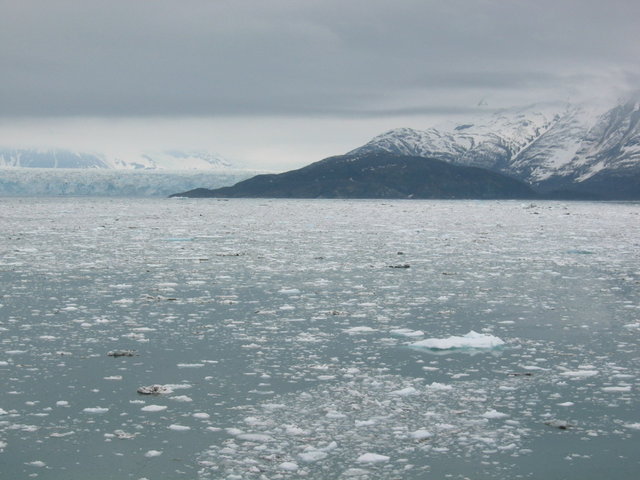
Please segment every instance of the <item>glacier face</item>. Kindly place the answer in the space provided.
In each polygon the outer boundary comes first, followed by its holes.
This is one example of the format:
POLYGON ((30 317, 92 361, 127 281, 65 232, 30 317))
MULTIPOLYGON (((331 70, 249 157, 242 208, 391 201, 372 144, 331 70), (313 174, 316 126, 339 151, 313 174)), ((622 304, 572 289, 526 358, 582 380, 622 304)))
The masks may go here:
POLYGON ((173 193, 204 186, 215 188, 232 185, 258 173, 254 171, 233 170, 219 171, 146 171, 107 169, 19 168, 0 168, 0 195, 11 196, 52 196, 65 195, 88 196, 167 196, 173 193))
POLYGON ((518 178, 544 191, 574 188, 589 184, 592 188, 598 183, 614 189, 611 178, 632 182, 631 189, 638 190, 636 178, 640 172, 640 101, 631 100, 599 115, 592 108, 564 103, 538 104, 520 109, 506 109, 459 125, 449 124, 423 130, 404 128, 391 130, 376 137, 366 144, 348 153, 383 151, 401 154, 435 158, 453 163, 490 169, 518 178))
POLYGON ((124 155, 110 155, 92 152, 79 152, 63 149, 0 148, 0 167, 37 168, 113 169, 136 170, 175 170, 182 171, 195 170, 199 171, 237 169, 238 167, 218 154, 197 150, 190 151, 168 150, 153 152, 144 152, 124 155))
POLYGON ((241 169, 219 155, 203 151, 188 151, 172 150, 128 155, 124 158, 97 153, 78 152, 62 149, 30 149, 0 148, 0 195, 37 195, 158 196, 167 196, 173 193, 200 187, 217 188, 231 185, 261 172, 241 169))

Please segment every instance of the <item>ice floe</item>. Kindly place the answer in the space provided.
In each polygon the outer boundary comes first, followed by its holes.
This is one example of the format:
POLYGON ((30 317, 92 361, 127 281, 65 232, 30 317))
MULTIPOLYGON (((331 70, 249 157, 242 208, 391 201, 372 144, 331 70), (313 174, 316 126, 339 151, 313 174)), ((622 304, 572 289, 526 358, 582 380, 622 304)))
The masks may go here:
POLYGON ((468 349, 490 349, 502 346, 506 343, 501 339, 493 335, 479 333, 472 330, 468 333, 461 336, 452 336, 444 338, 429 338, 416 342, 411 343, 410 346, 420 348, 435 350, 468 349))

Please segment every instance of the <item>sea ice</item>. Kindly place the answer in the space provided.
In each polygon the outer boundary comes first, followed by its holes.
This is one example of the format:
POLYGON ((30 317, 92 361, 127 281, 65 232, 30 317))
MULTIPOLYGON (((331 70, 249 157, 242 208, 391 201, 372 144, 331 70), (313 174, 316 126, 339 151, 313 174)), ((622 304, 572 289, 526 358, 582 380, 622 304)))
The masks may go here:
POLYGON ((356 460, 356 462, 361 463, 380 463, 389 461, 390 457, 388 456, 378 454, 374 453, 366 453, 359 456, 356 460))
POLYGON ((91 414, 98 414, 105 413, 110 410, 108 409, 110 408, 98 407, 89 407, 83 409, 83 412, 91 414))
POLYGON ((430 349, 435 350, 464 349, 489 349, 501 346, 505 343, 502 339, 492 335, 478 333, 473 330, 462 336, 452 336, 445 338, 430 338, 409 344, 410 346, 430 349))
POLYGON ((497 411, 494 409, 490 409, 483 414, 482 413, 482 417, 488 419, 500 419, 508 417, 509 415, 505 413, 497 411))
POLYGON ((414 431, 409 434, 410 437, 416 440, 424 440, 432 437, 432 434, 427 430, 423 429, 419 429, 414 431))
POLYGON ((297 471, 299 468, 298 464, 297 464, 293 462, 281 462, 283 463, 279 464, 278 469, 286 471, 297 471))
POLYGON ((376 332, 377 330, 371 327, 365 326, 355 326, 357 327, 352 327, 344 330, 344 332, 349 334, 366 333, 376 332))
POLYGON ((599 372, 596 370, 575 370, 571 371, 565 371, 560 373, 561 377, 562 376, 573 378, 586 378, 598 375, 599 372))
POLYGON ((167 428, 174 431, 187 431, 191 429, 189 426, 185 426, 176 424, 172 424, 167 428))
POLYGON ((158 412, 163 411, 167 409, 167 406, 155 405, 148 405, 143 407, 142 406, 141 410, 147 412, 158 412))

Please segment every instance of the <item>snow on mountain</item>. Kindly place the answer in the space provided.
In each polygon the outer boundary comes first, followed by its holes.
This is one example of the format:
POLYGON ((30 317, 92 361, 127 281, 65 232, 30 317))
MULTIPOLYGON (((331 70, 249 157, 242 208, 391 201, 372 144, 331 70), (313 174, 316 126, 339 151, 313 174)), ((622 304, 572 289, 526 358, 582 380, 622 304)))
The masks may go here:
POLYGON ((461 124, 445 124, 425 130, 417 130, 406 128, 395 129, 379 135, 363 146, 348 153, 367 153, 378 151, 435 158, 457 164, 480 167, 503 173, 524 181, 544 191, 558 189, 573 190, 589 180, 593 186, 597 181, 602 184, 599 188, 615 188, 610 177, 620 178, 625 176, 629 189, 640 192, 640 186, 634 186, 637 180, 629 180, 629 176, 640 174, 640 102, 636 99, 619 105, 602 114, 592 108, 564 103, 538 104, 523 108, 507 109, 473 119, 461 124))
POLYGON ((169 150, 157 152, 148 152, 144 153, 124 159, 118 157, 113 160, 114 168, 156 169, 161 170, 199 170, 203 171, 212 170, 224 170, 238 168, 233 164, 219 155, 204 151, 190 151, 169 150))
POLYGON ((551 127, 566 106, 562 104, 534 105, 525 109, 514 109, 502 110, 488 117, 479 117, 462 124, 448 123, 422 131, 406 128, 394 129, 376 137, 365 145, 348 153, 364 153, 382 150, 404 155, 416 155, 426 157, 433 157, 454 163, 503 171, 509 160, 517 155, 551 127))

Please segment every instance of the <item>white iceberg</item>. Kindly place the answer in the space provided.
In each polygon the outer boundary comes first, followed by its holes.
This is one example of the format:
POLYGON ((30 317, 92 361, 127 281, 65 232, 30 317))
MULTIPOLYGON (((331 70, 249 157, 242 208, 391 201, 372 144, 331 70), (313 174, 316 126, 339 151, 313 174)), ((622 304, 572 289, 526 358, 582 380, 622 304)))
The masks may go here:
POLYGON ((359 456, 356 460, 356 462, 361 463, 381 463, 389 461, 390 457, 388 456, 378 454, 374 453, 366 453, 359 456))
POLYGON ((445 338, 430 338, 409 344, 410 346, 430 349, 435 350, 464 349, 489 349, 501 346, 505 343, 502 339, 492 335, 479 333, 472 330, 468 333, 462 336, 452 336, 445 338))

